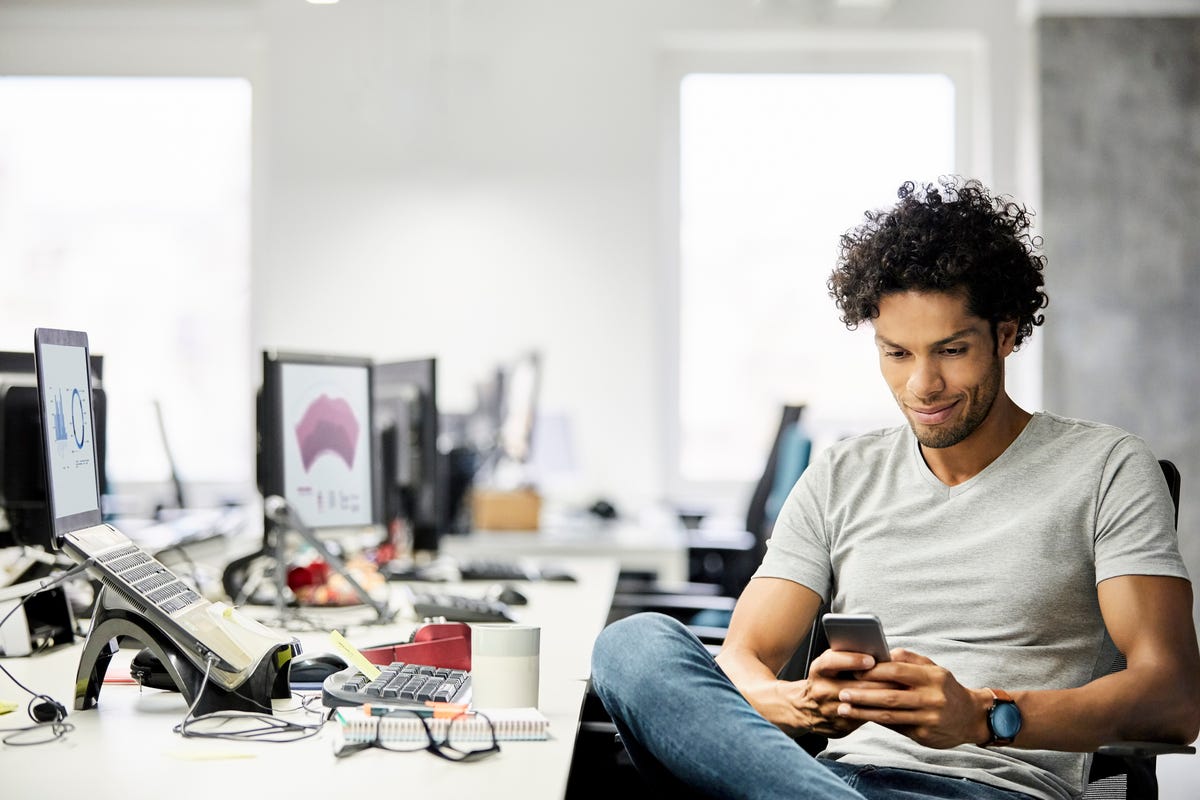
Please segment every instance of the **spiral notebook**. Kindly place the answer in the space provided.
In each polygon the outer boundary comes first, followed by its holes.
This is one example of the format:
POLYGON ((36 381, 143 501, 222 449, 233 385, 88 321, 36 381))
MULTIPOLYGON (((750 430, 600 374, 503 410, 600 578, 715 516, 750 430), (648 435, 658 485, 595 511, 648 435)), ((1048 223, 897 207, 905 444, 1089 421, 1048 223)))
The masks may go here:
MULTIPOLYGON (((420 742, 427 738, 423 721, 437 739, 445 739, 451 719, 432 717, 422 720, 407 714, 377 717, 356 713, 338 714, 343 740, 348 743, 372 741, 377 735, 385 743, 420 742)), ((531 741, 548 739, 549 720, 536 708, 488 709, 485 714, 491 721, 497 741, 531 741)), ((485 720, 479 717, 453 720, 455 738, 461 741, 490 741, 491 733, 485 720)))

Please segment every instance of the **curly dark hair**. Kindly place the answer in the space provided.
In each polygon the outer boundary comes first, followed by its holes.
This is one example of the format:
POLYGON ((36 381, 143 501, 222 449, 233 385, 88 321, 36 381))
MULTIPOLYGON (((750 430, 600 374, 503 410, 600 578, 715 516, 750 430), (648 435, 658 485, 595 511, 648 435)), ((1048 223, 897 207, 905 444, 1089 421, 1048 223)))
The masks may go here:
POLYGON ((849 329, 878 316, 880 299, 894 292, 911 291, 965 292, 970 313, 990 322, 994 342, 998 322, 1017 321, 1015 346, 1019 347, 1045 317, 1037 312, 1049 303, 1043 288, 1044 257, 1038 253, 1042 239, 1029 233, 1033 213, 1004 195, 993 196, 978 180, 943 175, 937 183, 918 187, 907 181, 898 189, 899 202, 890 210, 865 212, 865 222, 842 236, 838 264, 826 284, 849 329))

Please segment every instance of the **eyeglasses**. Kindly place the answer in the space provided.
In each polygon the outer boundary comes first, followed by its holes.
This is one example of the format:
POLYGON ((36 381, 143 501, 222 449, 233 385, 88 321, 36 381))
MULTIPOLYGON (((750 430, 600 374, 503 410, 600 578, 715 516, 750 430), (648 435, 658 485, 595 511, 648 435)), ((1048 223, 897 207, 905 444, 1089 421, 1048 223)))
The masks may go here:
MULTIPOLYGON (((336 757, 347 757, 366 749, 377 748, 394 752, 414 752, 425 750, 443 759, 456 762, 477 761, 500 752, 493 722, 481 712, 460 712, 451 717, 431 716, 416 710, 392 709, 385 715, 372 718, 375 722, 369 739, 347 742, 335 751, 336 757)), ((349 735, 354 736, 353 728, 349 735)))

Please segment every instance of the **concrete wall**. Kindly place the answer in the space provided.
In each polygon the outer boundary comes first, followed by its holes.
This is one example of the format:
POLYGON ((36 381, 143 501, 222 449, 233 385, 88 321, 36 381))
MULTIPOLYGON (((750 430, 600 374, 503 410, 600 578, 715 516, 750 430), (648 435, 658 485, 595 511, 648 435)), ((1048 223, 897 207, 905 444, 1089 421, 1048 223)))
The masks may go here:
POLYGON ((1194 579, 1200 579, 1200 20, 1193 18, 1043 18, 1038 25, 1043 173, 1041 227, 1046 239, 1048 293, 1051 299, 1044 331, 1044 397, 1047 410, 1110 422, 1143 436, 1159 456, 1175 461, 1184 476, 1179 525, 1184 554, 1194 579))

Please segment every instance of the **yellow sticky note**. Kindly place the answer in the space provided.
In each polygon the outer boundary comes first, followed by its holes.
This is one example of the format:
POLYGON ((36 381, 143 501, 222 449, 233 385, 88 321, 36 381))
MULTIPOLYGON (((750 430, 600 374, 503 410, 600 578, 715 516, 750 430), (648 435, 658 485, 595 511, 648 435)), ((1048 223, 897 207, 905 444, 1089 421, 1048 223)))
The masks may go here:
POLYGON ((371 681, 380 675, 380 669, 365 658, 361 652, 352 646, 337 630, 329 632, 331 639, 338 650, 349 662, 355 666, 371 681))

